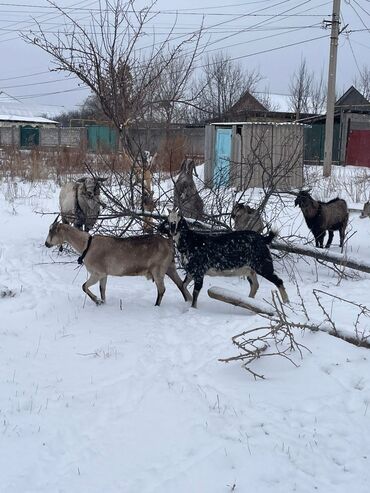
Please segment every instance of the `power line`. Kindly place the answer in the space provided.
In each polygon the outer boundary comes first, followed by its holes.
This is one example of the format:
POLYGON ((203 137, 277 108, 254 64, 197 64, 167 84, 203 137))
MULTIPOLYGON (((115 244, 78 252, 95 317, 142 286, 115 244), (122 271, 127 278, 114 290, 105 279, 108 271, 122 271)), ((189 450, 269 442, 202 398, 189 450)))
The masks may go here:
POLYGON ((37 72, 35 73, 22 75, 11 77, 4 78, 0 79, 0 82, 4 81, 13 80, 24 78, 28 78, 30 77, 42 75, 51 73, 50 72, 49 70, 47 71, 37 72))
MULTIPOLYGON (((238 56, 236 57, 230 58, 230 60, 237 60, 251 57, 256 55, 263 54, 276 51, 287 48, 311 42, 321 39, 330 37, 327 35, 317 37, 284 45, 283 45, 269 49, 263 50, 256 52, 238 56)), ((29 99, 38 97, 42 97, 51 95, 67 93, 71 92, 80 91, 88 89, 88 86, 82 87, 60 91, 44 93, 32 94, 30 95, 16 96, 20 99, 29 99)), ((208 65, 201 65, 193 68, 198 69, 203 68, 208 65)))
MULTIPOLYGON (((211 16, 223 16, 228 15, 233 16, 236 14, 229 11, 217 12, 209 12, 206 10, 212 9, 212 10, 226 7, 224 6, 215 6, 203 7, 188 9, 170 9, 150 10, 153 15, 163 14, 161 15, 175 15, 182 14, 180 15, 211 16)), ((52 6, 40 5, 14 4, 0 2, 0 7, 12 7, 12 10, 8 10, 0 9, 1 12, 10 12, 14 13, 14 7, 24 7, 28 10, 17 10, 16 13, 29 13, 30 9, 42 9, 41 12, 34 12, 34 14, 39 13, 45 13, 45 10, 50 12, 56 9, 52 6)), ((99 8, 75 7, 63 7, 62 10, 68 12, 80 11, 85 11, 93 13, 96 12, 98 13, 102 10, 99 8)), ((228 5, 227 8, 242 6, 246 6, 256 4, 261 4, 261 1, 254 1, 228 5)), ((126 13, 135 13, 138 11, 127 9, 126 13)), ((320 14, 315 14, 315 16, 320 16, 320 14)), ((266 6, 265 8, 270 8, 270 6, 266 6)))
MULTIPOLYGON (((268 24, 268 22, 273 20, 276 16, 275 14, 271 16, 270 17, 269 21, 260 22, 251 27, 255 28, 258 27, 262 24, 268 24)), ((229 35, 219 39, 211 43, 211 45, 230 38, 233 35, 229 35)), ((290 11, 294 8, 297 8, 303 5, 304 4, 308 3, 309 0, 305 0, 298 5, 299 6, 292 7, 286 11, 284 12, 288 12, 290 11)), ((247 27, 246 29, 242 29, 238 34, 240 34, 246 32, 247 27)), ((215 51, 213 50, 206 50, 209 51, 215 51)))
POLYGON ((13 89, 22 87, 26 87, 42 85, 60 82, 64 81, 65 82, 69 80, 77 80, 79 79, 77 77, 69 78, 69 79, 65 78, 52 80, 47 81, 43 81, 32 83, 24 84, 9 86, 3 86, 2 89, 13 89))
POLYGON ((352 3, 349 3, 350 6, 355 13, 356 15, 359 19, 362 24, 365 28, 366 31, 370 33, 370 30, 368 26, 367 27, 363 20, 361 16, 357 11, 353 5, 352 3))

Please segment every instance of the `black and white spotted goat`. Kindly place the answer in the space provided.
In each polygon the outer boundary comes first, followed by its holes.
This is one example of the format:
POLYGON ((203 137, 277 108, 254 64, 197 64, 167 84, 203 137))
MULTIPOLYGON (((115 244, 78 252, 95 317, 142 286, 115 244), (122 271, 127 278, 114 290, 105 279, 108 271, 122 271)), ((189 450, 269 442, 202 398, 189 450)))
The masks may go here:
POLYGON ((182 264, 186 272, 186 277, 184 281, 184 288, 186 288, 190 281, 194 280, 193 300, 192 307, 196 308, 198 295, 203 285, 203 279, 206 274, 216 276, 235 276, 246 275, 250 285, 250 297, 254 297, 259 287, 256 274, 257 273, 274 284, 278 289, 284 303, 289 301, 283 282, 275 273, 271 256, 268 246, 275 236, 274 232, 264 236, 253 231, 235 231, 227 233, 216 234, 197 232, 190 229, 185 219, 176 210, 170 212, 168 218, 170 233, 173 237, 181 257, 182 264))

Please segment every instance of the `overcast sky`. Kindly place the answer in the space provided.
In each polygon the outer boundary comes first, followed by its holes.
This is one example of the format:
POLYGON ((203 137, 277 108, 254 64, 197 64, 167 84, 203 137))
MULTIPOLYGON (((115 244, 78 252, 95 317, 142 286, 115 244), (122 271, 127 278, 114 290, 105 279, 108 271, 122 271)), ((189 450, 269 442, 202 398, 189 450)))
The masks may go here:
MULTIPOLYGON (((267 87, 271 93, 288 94, 290 78, 299 65, 302 57, 306 58, 309 69, 319 74, 323 69, 326 81, 330 30, 323 29, 323 21, 331 19, 332 1, 308 0, 248 0, 243 2, 235 0, 159 0, 154 9, 162 12, 150 26, 148 41, 155 28, 157 40, 169 30, 176 16, 168 11, 178 10, 176 27, 173 32, 178 35, 196 30, 204 20, 205 32, 204 41, 207 45, 205 51, 211 54, 223 50, 238 60, 247 69, 257 68, 264 78, 260 86, 261 92, 267 87)), ((0 91, 18 99, 29 105, 42 105, 51 112, 57 113, 80 105, 88 93, 77 81, 49 71, 52 66, 51 59, 38 48, 27 44, 19 37, 19 31, 24 32, 36 28, 32 17, 37 18, 46 30, 55 31, 61 24, 61 17, 48 6, 44 0, 21 0, 15 1, 0 2, 0 48, 2 64, 0 79, 0 91)), ((342 26, 349 25, 340 37, 337 78, 337 93, 341 93, 350 86, 365 64, 370 65, 370 2, 366 0, 341 0, 342 26)), ((58 5, 71 7, 71 15, 87 19, 88 9, 97 7, 98 1, 81 0, 76 2, 61 0, 58 5)))

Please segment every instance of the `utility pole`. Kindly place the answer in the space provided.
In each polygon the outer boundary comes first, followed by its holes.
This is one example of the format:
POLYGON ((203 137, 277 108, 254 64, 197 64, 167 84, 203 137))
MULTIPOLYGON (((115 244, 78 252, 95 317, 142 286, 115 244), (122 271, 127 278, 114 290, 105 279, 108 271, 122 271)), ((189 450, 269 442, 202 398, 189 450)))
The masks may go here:
POLYGON ((323 171, 323 176, 327 177, 331 175, 333 138, 335 101, 335 87, 336 77, 337 57, 337 53, 340 19, 339 21, 340 11, 340 0, 333 0, 332 20, 326 23, 326 24, 331 26, 330 54, 328 76, 327 97, 327 108, 326 115, 325 136, 324 158, 323 171))

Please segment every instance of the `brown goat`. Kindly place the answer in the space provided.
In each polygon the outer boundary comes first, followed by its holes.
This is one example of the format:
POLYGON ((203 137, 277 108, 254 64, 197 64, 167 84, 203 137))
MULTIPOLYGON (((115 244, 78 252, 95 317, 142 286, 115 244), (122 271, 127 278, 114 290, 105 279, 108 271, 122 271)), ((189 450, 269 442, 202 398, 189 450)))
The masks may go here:
POLYGON ((316 246, 322 248, 326 231, 330 232, 325 248, 329 248, 333 239, 334 231, 339 231, 340 239, 340 247, 343 248, 344 238, 349 216, 347 204, 345 200, 338 198, 332 200, 328 202, 315 201, 310 195, 308 191, 300 191, 297 195, 295 202, 295 206, 299 206, 301 209, 308 227, 312 232, 315 238, 316 246))
POLYGON ((54 222, 49 229, 49 233, 44 245, 49 248, 66 242, 82 255, 78 262, 84 262, 86 268, 90 275, 89 279, 83 284, 82 289, 97 305, 104 304, 107 279, 108 275, 117 276, 145 276, 155 282, 157 287, 157 297, 155 305, 159 306, 165 291, 164 278, 166 273, 178 287, 186 301, 191 301, 192 297, 183 284, 176 270, 174 259, 174 249, 172 240, 158 235, 146 235, 127 238, 120 238, 98 235, 92 236, 69 225, 54 222), (99 282, 101 299, 97 298, 88 288, 93 285, 99 282))
POLYGON ((257 209, 254 209, 247 205, 239 203, 236 203, 233 207, 231 214, 231 217, 234 221, 234 228, 236 231, 249 230, 255 231, 259 233, 262 233, 264 226, 261 216, 257 209))
POLYGON ((195 162, 191 159, 186 158, 182 163, 180 172, 174 186, 174 207, 179 209, 182 215, 188 218, 198 219, 202 219, 204 212, 204 204, 202 199, 200 196, 193 179, 193 172, 195 172, 195 162))

